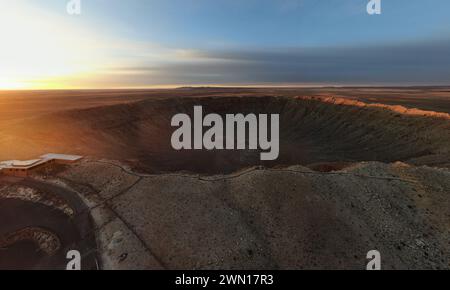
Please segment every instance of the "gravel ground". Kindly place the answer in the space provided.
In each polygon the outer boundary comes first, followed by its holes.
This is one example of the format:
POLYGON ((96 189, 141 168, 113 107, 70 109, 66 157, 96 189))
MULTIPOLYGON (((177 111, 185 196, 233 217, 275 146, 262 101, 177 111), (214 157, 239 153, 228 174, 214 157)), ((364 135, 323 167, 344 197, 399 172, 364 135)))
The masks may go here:
POLYGON ((229 175, 205 176, 182 174, 148 175, 135 173, 116 162, 87 160, 58 175, 58 180, 64 180, 68 186, 83 188, 80 194, 91 201, 91 212, 95 220, 103 267, 112 269, 365 269, 367 251, 375 249, 381 252, 383 269, 450 269, 450 201, 448 197, 450 190, 450 170, 440 168, 416 167, 402 163, 385 164, 377 162, 357 163, 336 172, 316 172, 301 166, 272 169, 251 168, 229 175), (104 187, 114 191, 114 195, 102 193, 104 187), (85 173, 93 171, 99 173, 86 179, 85 173))

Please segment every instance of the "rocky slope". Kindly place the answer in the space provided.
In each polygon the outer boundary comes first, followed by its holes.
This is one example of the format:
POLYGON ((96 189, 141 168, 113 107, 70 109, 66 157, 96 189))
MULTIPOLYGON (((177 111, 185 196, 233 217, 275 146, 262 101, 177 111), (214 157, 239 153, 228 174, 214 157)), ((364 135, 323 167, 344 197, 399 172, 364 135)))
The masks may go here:
POLYGON ((448 114, 417 110, 394 106, 370 104, 340 98, 310 97, 289 98, 285 97, 204 97, 196 98, 146 100, 133 103, 65 111, 18 122, 0 130, 0 159, 31 158, 50 151, 65 152, 123 161, 147 172, 171 172, 186 171, 211 174, 230 173, 249 166, 304 165, 331 162, 379 161, 384 162, 404 161, 412 164, 450 167, 450 119, 448 114), (174 129, 170 125, 171 118, 178 113, 192 114, 194 105, 202 105, 206 114, 211 113, 225 114, 252 113, 280 114, 280 158, 274 162, 261 162, 258 151, 176 151, 172 149, 170 139, 174 129))
POLYGON ((374 249, 381 252, 383 269, 450 269, 450 200, 448 196, 450 187, 450 170, 426 167, 415 167, 402 163, 386 164, 375 162, 355 164, 343 170, 331 172, 316 172, 301 166, 274 169, 252 168, 229 175, 204 176, 184 174, 147 175, 135 173, 116 162, 87 160, 60 173, 54 181, 78 191, 89 204, 98 229, 99 246, 104 268, 123 269, 365 269, 367 252, 374 249))

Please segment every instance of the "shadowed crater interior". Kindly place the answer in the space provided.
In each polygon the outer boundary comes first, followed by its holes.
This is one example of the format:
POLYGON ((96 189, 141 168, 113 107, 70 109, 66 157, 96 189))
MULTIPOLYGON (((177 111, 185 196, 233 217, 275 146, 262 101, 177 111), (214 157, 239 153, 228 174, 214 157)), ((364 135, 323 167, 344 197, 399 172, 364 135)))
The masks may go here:
POLYGON ((187 171, 205 174, 228 173, 247 167, 256 165, 271 166, 299 164, 326 171, 341 167, 348 163, 362 161, 377 161, 390 162, 399 161, 448 167, 449 159, 450 129, 448 115, 441 115, 431 112, 412 114, 401 107, 375 106, 357 102, 331 98, 287 97, 206 97, 202 98, 177 98, 139 101, 139 102, 79 110, 73 110, 47 115, 17 123, 4 133, 10 135, 10 142, 15 142, 18 151, 39 153, 48 151, 77 153, 127 162, 137 169, 148 172, 168 172, 187 171), (171 136, 176 128, 171 127, 171 119, 175 114, 186 113, 192 117, 194 106, 202 106, 204 115, 211 113, 218 113, 225 119, 225 114, 280 114, 280 155, 276 161, 264 162, 260 161, 260 152, 252 150, 221 151, 193 150, 175 151, 171 145, 171 136))

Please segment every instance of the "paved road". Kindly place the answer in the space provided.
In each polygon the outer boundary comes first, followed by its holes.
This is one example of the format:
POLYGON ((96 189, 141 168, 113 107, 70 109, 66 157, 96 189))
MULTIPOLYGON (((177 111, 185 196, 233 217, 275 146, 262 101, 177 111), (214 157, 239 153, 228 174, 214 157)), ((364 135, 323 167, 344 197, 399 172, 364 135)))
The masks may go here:
POLYGON ((41 192, 56 194, 66 201, 75 212, 75 217, 71 218, 60 211, 45 205, 14 199, 0 199, 0 237, 13 233, 26 228, 33 227, 45 229, 50 231, 58 236, 62 245, 58 252, 52 256, 47 255, 38 249, 37 245, 29 241, 21 241, 5 249, 0 249, 0 269, 65 269, 67 261, 66 254, 69 250, 79 250, 82 256, 82 269, 96 269, 97 265, 95 236, 92 230, 92 225, 90 216, 86 206, 74 191, 72 192, 64 188, 28 178, 27 179, 1 178, 0 184, 7 185, 18 185, 33 188, 41 192))

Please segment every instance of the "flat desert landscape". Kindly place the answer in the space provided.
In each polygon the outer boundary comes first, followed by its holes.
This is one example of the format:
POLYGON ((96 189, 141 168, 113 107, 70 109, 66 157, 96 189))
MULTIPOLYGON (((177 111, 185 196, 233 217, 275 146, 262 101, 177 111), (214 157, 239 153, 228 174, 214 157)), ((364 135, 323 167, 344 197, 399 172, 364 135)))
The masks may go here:
POLYGON ((38 171, 25 178, 0 176, 0 219, 5 222, 0 223, 0 268, 65 268, 67 250, 76 248, 82 251, 84 268, 100 269, 365 269, 367 251, 378 250, 382 255, 384 269, 450 269, 450 87, 408 87, 240 88, 187 87, 176 89, 132 90, 0 91, 0 160, 29 160, 50 152, 82 155, 85 159, 72 165, 60 165, 38 171), (171 118, 177 113, 192 115, 193 106, 203 106, 205 113, 230 114, 280 114, 280 155, 276 161, 261 161, 257 150, 223 151, 175 151, 171 145, 171 118))

